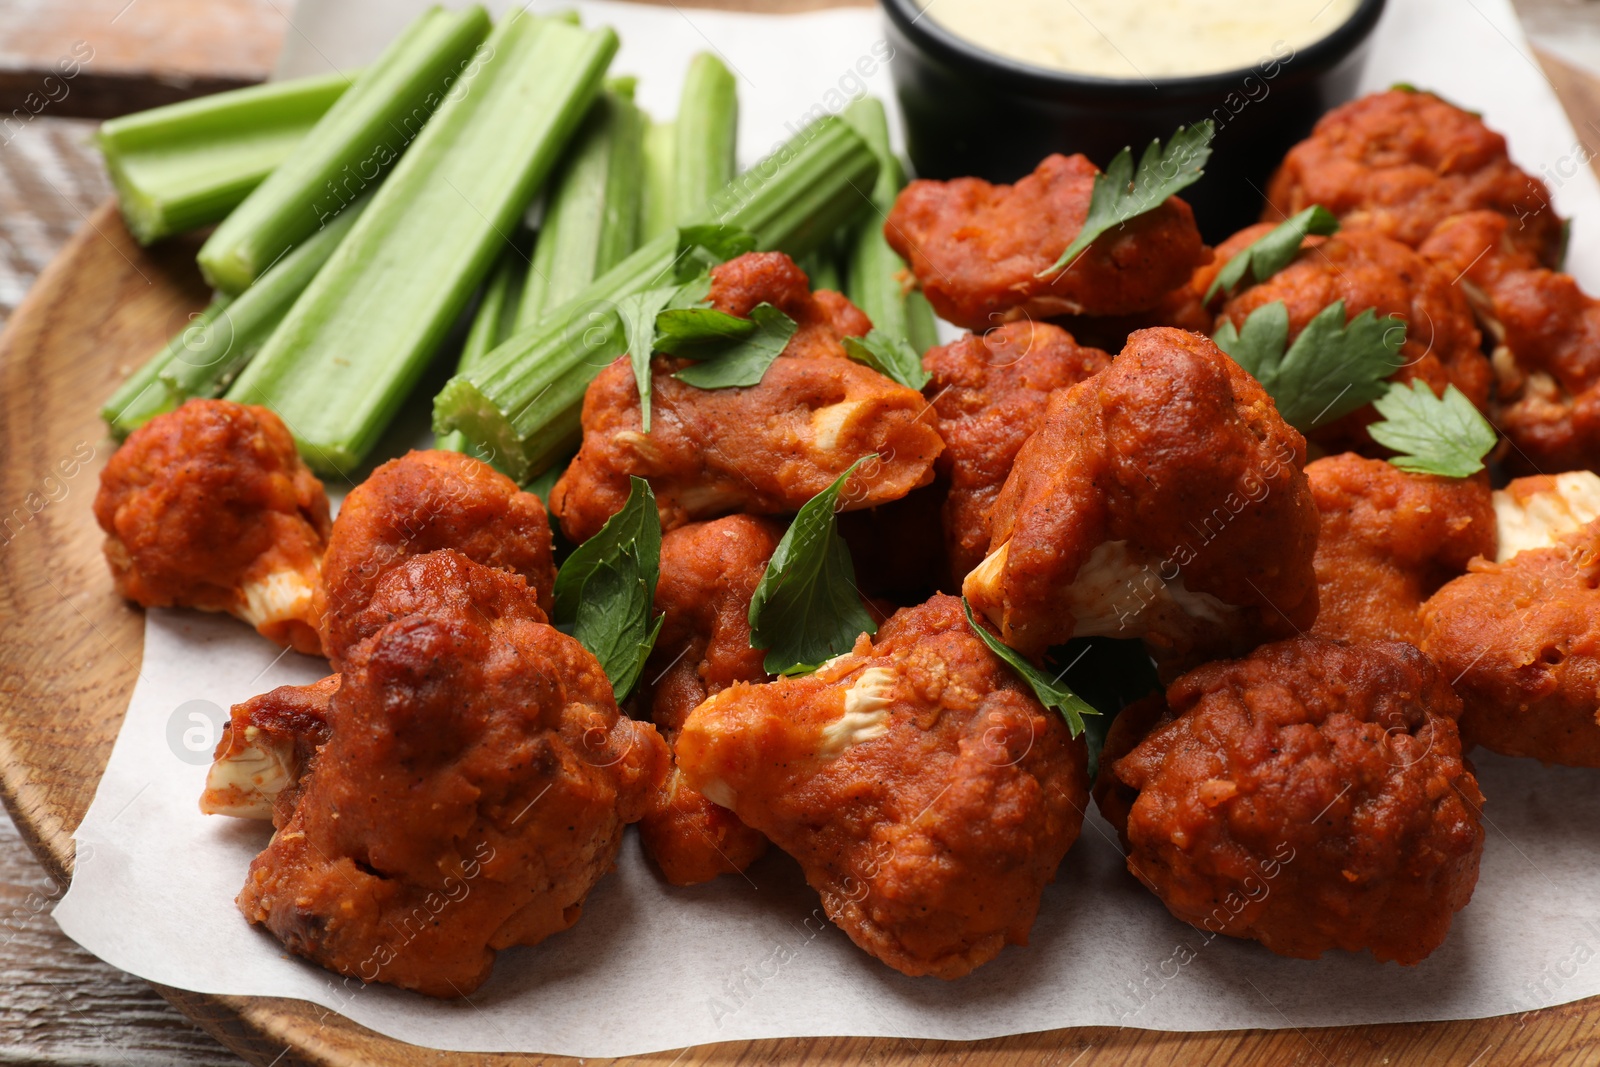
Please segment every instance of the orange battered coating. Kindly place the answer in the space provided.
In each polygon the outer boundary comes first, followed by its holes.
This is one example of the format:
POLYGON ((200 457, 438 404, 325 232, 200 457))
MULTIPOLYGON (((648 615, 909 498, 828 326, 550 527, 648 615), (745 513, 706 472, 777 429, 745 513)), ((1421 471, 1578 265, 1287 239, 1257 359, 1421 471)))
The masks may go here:
POLYGON ((1475 210, 1491 210, 1515 221, 1514 242, 1547 266, 1558 265, 1562 225, 1544 184, 1510 162, 1504 137, 1486 127, 1480 117, 1424 92, 1392 90, 1363 97, 1324 114, 1309 138, 1291 149, 1268 187, 1268 206, 1263 218, 1278 220, 1318 203, 1341 218, 1346 228, 1375 230, 1415 248, 1448 216, 1475 210))
POLYGON ((106 536, 104 549, 118 593, 146 607, 179 606, 232 613, 273 641, 310 654, 321 652, 312 597, 330 528, 328 501, 322 484, 303 463, 283 422, 268 409, 221 400, 192 400, 132 432, 103 469, 93 511, 106 536))
POLYGON ((957 978, 995 957, 1005 944, 1025 944, 1042 892, 1079 832, 1087 788, 1085 743, 1071 738, 1060 715, 1041 706, 1020 679, 967 628, 959 598, 941 596, 893 615, 874 639, 863 635, 853 650, 812 674, 761 685, 735 684, 694 709, 678 740, 678 761, 690 783, 727 806, 799 861, 827 914, 858 946, 904 974, 957 978))
POLYGON ((330 734, 292 815, 252 863, 237 904, 250 922, 262 924, 289 949, 339 973, 447 998, 469 994, 489 976, 497 949, 536 943, 576 922, 588 891, 611 866, 626 824, 639 819, 664 770, 667 752, 654 727, 620 716, 601 665, 575 641, 543 622, 536 595, 521 577, 446 551, 411 557, 380 579, 373 604, 397 591, 396 618, 350 652, 341 684, 327 705, 330 734), (401 615, 411 589, 432 587, 429 609, 401 615))
POLYGON ((1492 418, 1513 445, 1504 458, 1508 468, 1521 472, 1600 468, 1600 302, 1582 291, 1572 276, 1543 268, 1516 243, 1516 223, 1492 212, 1474 212, 1445 221, 1422 247, 1423 253, 1466 279, 1462 283, 1497 342, 1493 358, 1498 389, 1492 418))
MULTIPOLYGON (((590 384, 583 403, 583 446, 552 492, 552 508, 568 538, 581 544, 625 504, 633 474, 647 479, 655 492, 664 530, 735 511, 763 514, 791 513, 828 486, 857 460, 876 452, 881 460, 853 480, 849 507, 869 507, 899 498, 933 479, 933 463, 942 448, 923 396, 845 357, 836 328, 854 315, 814 309, 819 320, 793 338, 756 387, 702 390, 672 377, 688 361, 656 355, 652 365, 652 427, 643 434, 636 382, 627 357, 620 357, 590 384)), ((713 271, 712 300, 731 312, 758 299, 794 304, 796 287, 806 277, 782 254, 740 256, 713 271), (764 278, 760 289, 750 278, 764 278)))
POLYGON ((1452 681, 1465 709, 1460 721, 1464 740, 1508 755, 1532 757, 1551 764, 1600 768, 1600 580, 1600 520, 1556 540, 1549 546, 1523 550, 1502 563, 1476 560, 1465 575, 1444 586, 1422 607, 1423 647, 1452 681))
POLYGON ((977 178, 913 181, 900 194, 883 230, 889 243, 909 265, 928 300, 941 317, 976 332, 1022 317, 1047 318, 1065 315, 1119 316, 1148 311, 1166 294, 1182 285, 1208 255, 1187 202, 1175 197, 1101 236, 1064 270, 1043 280, 1035 275, 1050 268, 1084 227, 1097 168, 1083 156, 1052 155, 1014 185, 994 185, 977 178))
POLYGON ((1496 520, 1486 471, 1466 480, 1408 473, 1389 463, 1348 453, 1311 462, 1305 470, 1321 519, 1315 562, 1320 610, 1310 634, 1332 640, 1421 642, 1422 628, 1418 612, 1423 602, 1446 582, 1464 573, 1473 557, 1496 557, 1496 520))
POLYGON ((922 362, 932 378, 923 391, 931 398, 944 448, 936 469, 950 484, 943 515, 946 546, 956 584, 986 556, 990 541, 988 514, 1024 442, 1042 424, 1051 394, 1080 382, 1110 365, 1111 357, 1099 349, 1079 345, 1069 333, 1053 325, 1022 320, 930 350, 922 362))
POLYGON ((414 451, 380 466, 345 498, 329 539, 317 596, 324 651, 336 669, 354 646, 390 620, 366 610, 380 579, 391 569, 412 556, 450 547, 475 562, 520 574, 532 587, 544 612, 550 612, 555 574, 549 520, 543 502, 479 459, 449 450, 414 451))
POLYGON ((1142 637, 1167 676, 1220 655, 1235 654, 1310 626, 1318 611, 1313 561, 1319 520, 1303 470, 1306 442, 1282 420, 1261 385, 1203 336, 1167 328, 1138 331, 1108 369, 1052 398, 1044 424, 1023 446, 990 515, 991 553, 963 584, 972 605, 1000 625, 1007 643, 1033 657, 1073 636, 1142 637))
POLYGON ((307 686, 284 686, 231 707, 230 721, 218 743, 200 804, 201 812, 242 818, 271 819, 277 828, 285 824, 299 801, 300 788, 321 745, 328 741, 328 704, 341 682, 337 673, 307 686))
POLYGON ((712 308, 746 319, 754 308, 765 301, 787 314, 799 327, 787 346, 786 355, 798 357, 845 356, 841 341, 846 336, 864 337, 873 328, 868 316, 841 294, 827 289, 812 292, 808 277, 789 256, 780 252, 750 253, 718 265, 710 271, 711 287, 706 299, 712 308))
MULTIPOLYGON (((1252 312, 1274 302, 1284 302, 1289 314, 1291 343, 1315 316, 1337 300, 1344 300, 1347 321, 1370 309, 1381 320, 1394 317, 1405 324, 1405 342, 1398 355, 1404 362, 1393 378, 1402 383, 1421 378, 1439 395, 1452 383, 1480 409, 1487 410, 1492 376, 1470 305, 1451 277, 1408 247, 1376 233, 1353 230, 1329 238, 1309 237, 1294 261, 1265 282, 1243 289, 1223 304, 1216 325, 1228 320, 1240 328, 1252 312)), ((1364 426, 1378 418, 1369 405, 1314 430, 1311 439, 1327 448, 1383 453, 1365 433, 1364 426)))
POLYGON ((1263 646, 1244 659, 1210 664, 1180 678, 1160 697, 1125 709, 1108 740, 1095 796, 1126 844, 1128 868, 1180 919, 1208 933, 1256 940, 1280 956, 1315 959, 1330 949, 1370 951, 1378 960, 1417 964, 1444 942, 1454 913, 1467 904, 1475 887, 1484 837, 1479 814, 1483 801, 1455 725, 1460 704, 1442 673, 1414 647, 1398 642, 1341 644, 1312 637, 1263 646))
MULTIPOLYGON (((664 617, 661 631, 644 672, 640 696, 669 745, 675 745, 686 718, 702 701, 737 682, 764 682, 770 679, 763 666, 765 652, 751 648, 748 614, 754 592, 784 529, 768 519, 738 515, 672 530, 663 537, 655 607, 664 617)), ((639 824, 643 847, 672 885, 691 885, 709 881, 719 874, 741 872, 766 850, 766 839, 687 784, 676 765, 639 824)))

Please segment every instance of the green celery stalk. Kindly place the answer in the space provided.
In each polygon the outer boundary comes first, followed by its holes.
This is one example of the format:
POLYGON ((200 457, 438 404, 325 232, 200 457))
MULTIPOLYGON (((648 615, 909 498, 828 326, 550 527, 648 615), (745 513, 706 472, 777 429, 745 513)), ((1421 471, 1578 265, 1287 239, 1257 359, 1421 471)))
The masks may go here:
POLYGON ((883 233, 884 224, 905 181, 903 169, 890 147, 886 115, 881 101, 869 96, 853 101, 841 115, 869 143, 879 159, 880 166, 871 196, 874 209, 855 233, 848 251, 847 296, 867 314, 874 327, 888 336, 909 340, 920 354, 937 343, 934 313, 920 293, 909 294, 905 279, 907 265, 889 245, 883 233))
POLYGON ((96 138, 118 195, 120 209, 130 232, 142 244, 221 220, 291 154, 317 122, 359 76, 358 72, 271 83, 210 95, 117 118, 101 124, 96 138))
MULTIPOLYGON (((174 356, 173 347, 180 342, 176 337, 145 362, 126 379, 102 406, 100 415, 114 438, 121 440, 153 418, 174 409, 175 403, 171 395, 159 378, 160 371, 174 356)), ((193 318, 186 329, 203 328, 221 312, 224 302, 217 301, 193 318)))
POLYGON ((323 117, 288 158, 219 225, 196 256, 205 279, 225 293, 239 293, 282 255, 369 188, 415 139, 490 30, 489 17, 481 6, 473 5, 457 13, 431 7, 411 23, 323 117))
POLYGON ((843 287, 842 277, 839 268, 839 250, 833 241, 823 247, 815 250, 803 259, 798 264, 807 275, 812 290, 825 289, 842 291, 843 287))
POLYGON ((735 176, 738 103, 736 81, 725 65, 713 54, 699 52, 690 62, 680 96, 679 112, 675 124, 675 137, 673 193, 676 219, 688 219, 703 212, 705 204, 735 176))
POLYGON ((497 25, 447 99, 374 195, 374 200, 255 360, 250 363, 228 392, 229 399, 265 404, 284 418, 309 465, 322 473, 344 473, 362 460, 383 432, 492 265, 509 234, 593 102, 618 40, 611 30, 586 31, 559 19, 540 19, 515 10, 497 25))
MULTIPOLYGON (((459 357, 457 374, 468 373, 483 362, 483 358, 511 334, 527 270, 520 250, 515 248, 502 255, 485 286, 459 357)), ((437 437, 437 448, 460 452, 467 452, 471 443, 458 430, 437 437)))
POLYGON ((615 79, 598 98, 554 179, 515 320, 518 330, 537 322, 548 308, 560 306, 635 250, 638 244, 641 196, 641 162, 645 118, 633 101, 633 79, 615 79))
POLYGON ((219 296, 218 301, 229 301, 221 316, 201 333, 186 331, 184 347, 159 375, 178 404, 192 397, 218 396, 256 356, 365 210, 368 200, 363 199, 344 210, 286 254, 237 297, 219 296))
MULTIPOLYGON (((472 442, 492 451, 502 468, 521 481, 540 472, 577 442, 582 397, 590 381, 620 350, 621 328, 613 302, 669 280, 678 253, 675 232, 651 241, 537 325, 513 336, 487 357, 482 367, 452 379, 434 400, 435 431, 463 430, 472 442)), ((879 161, 867 143, 846 123, 829 115, 806 129, 768 158, 728 183, 693 221, 743 227, 756 235, 758 246, 802 256, 860 213, 863 199, 857 190, 872 185, 879 161)))
POLYGON ((675 169, 676 127, 674 123, 649 122, 643 142, 642 170, 644 183, 641 208, 640 241, 646 243, 672 231, 676 224, 674 181, 675 169))

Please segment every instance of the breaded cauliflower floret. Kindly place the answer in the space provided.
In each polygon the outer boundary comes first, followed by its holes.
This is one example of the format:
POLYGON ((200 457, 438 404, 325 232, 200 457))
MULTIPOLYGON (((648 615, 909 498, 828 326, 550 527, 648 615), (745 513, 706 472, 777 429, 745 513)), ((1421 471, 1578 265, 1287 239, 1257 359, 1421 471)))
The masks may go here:
POLYGON ((1165 694, 1124 710, 1107 741, 1095 797, 1127 846, 1127 868, 1158 896, 1173 915, 1205 932, 1257 940, 1278 955, 1315 959, 1330 949, 1369 951, 1378 959, 1415 965, 1443 944, 1454 913, 1467 905, 1475 886, 1484 837, 1478 813, 1484 800, 1463 754, 1455 720, 1461 706, 1444 675, 1414 647, 1399 642, 1341 643, 1304 637, 1261 647, 1245 659, 1209 664, 1178 679, 1165 694))
POLYGON ((1188 204, 1175 196, 1100 236, 1064 270, 1040 279, 1085 226, 1097 168, 1083 156, 1052 154, 1014 185, 997 185, 972 177, 944 181, 916 180, 901 191, 883 229, 889 243, 909 265, 928 300, 941 317, 969 330, 984 330, 1018 318, 1048 318, 1066 315, 1121 316, 1153 309, 1168 292, 1181 286, 1208 255, 1188 204))
POLYGON ((1492 361, 1497 386, 1493 417, 1512 445, 1504 457, 1507 466, 1518 472, 1600 467, 1600 301, 1584 293, 1572 276, 1542 268, 1534 257, 1516 245, 1519 224, 1493 212, 1474 212, 1446 220, 1421 248, 1425 256, 1463 278, 1459 286, 1468 293, 1495 344, 1492 361))
MULTIPOLYGON (((652 362, 652 425, 644 434, 636 382, 628 358, 618 358, 589 385, 582 409, 583 445, 552 493, 552 508, 568 538, 581 544, 625 505, 633 475, 648 479, 656 496, 664 530, 731 512, 778 514, 796 511, 858 460, 876 452, 880 460, 853 480, 850 508, 870 507, 902 497, 933 479, 932 465, 942 448, 923 396, 844 356, 837 331, 850 314, 815 309, 811 326, 797 333, 755 387, 705 390, 681 382, 673 375, 690 361, 657 355, 652 362)), ((782 254, 767 254, 751 265, 752 253, 719 266, 713 273, 712 303, 723 297, 730 314, 764 292, 764 300, 793 302, 795 277, 805 278, 782 254), (719 278, 740 278, 739 300, 718 290, 719 278), (757 291, 752 272, 771 288, 757 291)))
POLYGON ((923 392, 930 397, 945 447, 936 467, 949 486, 942 514, 946 546, 956 583, 983 560, 990 543, 988 514, 1024 442, 1042 424, 1051 393, 1077 383, 1109 366, 1112 358, 1100 349, 1080 346, 1068 332, 1049 324, 1024 321, 965 336, 948 345, 929 350, 922 362, 932 377, 923 392))
POLYGON ((1079 833, 1086 796, 1086 748, 967 627, 959 598, 940 596, 890 617, 874 639, 862 636, 851 653, 831 661, 813 674, 760 685, 734 684, 695 708, 678 739, 678 761, 689 782, 796 857, 829 916, 858 946, 904 974, 957 978, 995 957, 1005 944, 1025 944, 1044 887, 1079 833))
POLYGON ((106 536, 105 553, 119 593, 146 607, 179 606, 232 613, 275 642, 312 655, 320 652, 313 599, 330 526, 328 501, 322 485, 299 458, 292 437, 279 418, 267 409, 223 400, 193 400, 133 431, 104 468, 93 510, 106 536))
POLYGON ((745 254, 714 267, 710 272, 711 284, 705 301, 714 309, 745 319, 758 304, 769 303, 794 319, 799 329, 786 347, 785 354, 792 357, 845 356, 841 340, 847 336, 864 337, 873 326, 865 314, 840 293, 828 290, 811 291, 809 278, 791 258, 780 251, 745 254))
POLYGON ((620 716, 602 667, 578 642, 543 622, 536 595, 521 577, 443 551, 412 557, 384 576, 373 596, 374 605, 393 599, 394 619, 354 649, 326 711, 329 734, 291 816, 252 863, 237 903, 248 920, 263 925, 290 950, 340 973, 444 997, 468 995, 488 977, 497 950, 535 943, 576 923, 586 895, 613 863, 626 824, 638 820, 665 769, 666 749, 652 726, 620 716), (405 613, 416 589, 451 590, 420 610, 405 613))
MULTIPOLYGON (((1444 586, 1422 607, 1423 647, 1451 680, 1464 705, 1461 726, 1464 740, 1508 755, 1532 757, 1553 764, 1600 768, 1600 523, 1594 520, 1539 547, 1532 544, 1531 527, 1523 522, 1512 536, 1522 548, 1503 562, 1475 561, 1466 574, 1444 586)), ((1527 500, 1549 482, 1546 478, 1513 482, 1507 496, 1527 500)), ((1551 530, 1566 526, 1560 519, 1551 530)))
POLYGON ((1052 398, 1045 424, 1025 443, 990 515, 991 553, 965 580, 964 591, 973 606, 1001 626, 1006 642, 1031 657, 1074 636, 1142 637, 1167 676, 1220 655, 1235 654, 1310 626, 1318 610, 1313 560, 1319 519, 1303 472, 1305 440, 1283 421, 1260 385, 1205 337, 1174 328, 1136 332, 1109 369, 1052 398))
MULTIPOLYGON (((675 745, 683 724, 697 705, 736 682, 767 682, 763 650, 752 649, 748 617, 752 596, 784 531, 780 525, 762 518, 740 515, 674 529, 663 537, 655 607, 663 616, 662 629, 643 674, 641 698, 669 745, 675 745)), ((639 824, 642 844, 670 884, 691 885, 709 881, 720 874, 742 871, 765 851, 767 839, 687 784, 676 765, 639 824)))
MULTIPOLYGON (((1294 260, 1266 281, 1243 289, 1223 304, 1217 319, 1241 328, 1252 311, 1279 301, 1288 309, 1290 344, 1320 311, 1343 299, 1347 321, 1370 309, 1379 321, 1393 319, 1405 324, 1405 341, 1398 354, 1403 363, 1393 377, 1396 382, 1423 381, 1440 396, 1452 383, 1481 410, 1488 406, 1492 374, 1471 307, 1460 288, 1452 285, 1452 277, 1406 246, 1376 233, 1353 230, 1329 238, 1309 237, 1294 260)), ((1364 426, 1378 418, 1369 405, 1313 430, 1311 440, 1331 450, 1346 449, 1384 455, 1365 433, 1364 426)))
POLYGON ((332 675, 308 686, 283 686, 232 707, 230 721, 218 743, 199 805, 203 813, 253 819, 271 819, 278 827, 286 823, 299 799, 299 788, 320 746, 328 740, 328 703, 340 684, 340 675, 332 675))
POLYGON ((414 451, 380 466, 345 498, 329 538, 318 595, 324 651, 337 670, 352 647, 388 621, 365 610, 381 578, 393 567, 413 556, 445 548, 459 551, 474 562, 519 574, 529 582, 546 614, 550 611, 555 572, 548 515, 542 501, 482 461, 458 452, 414 451))
POLYGON ((1370 229, 1416 248, 1445 218, 1466 211, 1491 210, 1517 222, 1516 243, 1549 267, 1558 263, 1563 227, 1544 184, 1510 162, 1504 137, 1485 126, 1480 116, 1450 104, 1429 93, 1394 89, 1366 96, 1325 113, 1308 139, 1292 148, 1268 187, 1268 205, 1262 217, 1276 221, 1318 203, 1341 218, 1347 229, 1370 229))
POLYGON ((1464 573, 1474 556, 1494 557, 1496 546, 1496 509, 1492 506, 1487 473, 1464 479, 1407 473, 1389 463, 1348 453, 1311 462, 1305 470, 1321 519, 1316 555, 1319 612, 1310 634, 1334 640, 1420 642, 1422 630, 1418 612, 1423 602, 1447 581, 1464 573))

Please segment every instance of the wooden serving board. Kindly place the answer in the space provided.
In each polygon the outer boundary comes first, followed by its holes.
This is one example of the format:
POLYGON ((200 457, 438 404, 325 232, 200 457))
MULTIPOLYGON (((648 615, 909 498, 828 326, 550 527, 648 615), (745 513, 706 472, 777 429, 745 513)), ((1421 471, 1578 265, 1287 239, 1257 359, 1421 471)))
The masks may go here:
MULTIPOLYGON (((96 415, 101 402, 135 366, 205 303, 208 295, 193 265, 194 243, 178 240, 147 251, 134 244, 109 200, 95 211, 36 283, 0 338, 0 797, 41 862, 58 882, 71 878, 74 830, 87 810, 115 739, 142 659, 143 616, 112 593, 91 511, 98 473, 113 447, 96 415)), ((1565 1064, 1591 1061, 1600 1017, 1600 997, 1525 1015, 1464 1022, 1181 1034, 1101 1027, 1073 1028, 974 1043, 858 1038, 818 1038, 724 1043, 641 1057, 635 1062, 668 1065, 792 1062, 1007 1065, 1049 1063, 1064 1066, 1218 1064, 1272 1067, 1288 1064, 1565 1064)), ((446 1054, 386 1039, 314 1005, 289 1000, 207 996, 157 986, 162 995, 246 1060, 259 1065, 482 1065, 579 1064, 559 1057, 446 1054)), ((1600 84, 1545 55, 1546 68, 1592 152, 1600 141, 1600 84)))

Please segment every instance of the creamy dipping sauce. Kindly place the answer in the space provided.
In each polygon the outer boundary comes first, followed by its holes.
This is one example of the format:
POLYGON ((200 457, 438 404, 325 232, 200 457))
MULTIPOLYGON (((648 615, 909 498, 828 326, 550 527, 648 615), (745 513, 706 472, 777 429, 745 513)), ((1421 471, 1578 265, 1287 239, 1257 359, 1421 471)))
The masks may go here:
POLYGON ((1199 75, 1251 68, 1265 59, 1285 60, 1291 53, 1327 36, 1351 17, 1361 0, 923 0, 925 15, 952 33, 993 53, 1028 64, 1071 73, 1119 79, 1154 79, 1161 76, 1199 75))

